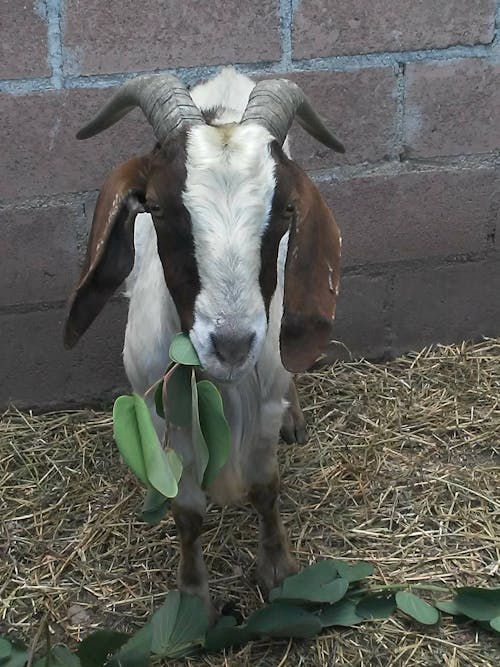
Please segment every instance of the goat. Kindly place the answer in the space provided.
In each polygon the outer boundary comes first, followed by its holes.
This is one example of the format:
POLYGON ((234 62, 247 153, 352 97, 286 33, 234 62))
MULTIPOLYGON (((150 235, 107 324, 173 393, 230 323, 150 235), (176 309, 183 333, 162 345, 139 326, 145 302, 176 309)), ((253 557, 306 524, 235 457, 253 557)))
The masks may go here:
MULTIPOLYGON (((304 371, 319 357, 329 340, 338 291, 341 236, 334 219, 315 185, 289 156, 286 137, 294 116, 311 135, 340 153, 345 149, 325 126, 299 87, 285 78, 256 82, 228 67, 213 79, 190 90, 172 75, 143 75, 127 82, 76 137, 86 139, 109 127, 136 106, 140 106, 154 130, 158 142, 148 155, 133 158, 113 171, 103 185, 95 209, 84 266, 72 296, 65 326, 65 345, 72 348, 114 292, 124 281, 130 299, 123 354, 127 376, 135 392, 143 393, 166 371, 170 341, 179 330, 188 333, 201 361, 202 375, 217 383, 233 438, 230 457, 207 493, 219 504, 249 499, 259 517, 258 581, 266 592, 298 569, 279 512, 278 435, 283 422, 288 439, 303 434, 303 424, 291 373, 304 371)), ((172 509, 180 540, 179 589, 201 597, 212 619, 214 614, 200 541, 207 498, 195 476, 190 428, 171 427, 170 442, 183 460, 183 474, 172 509)), ((156 415, 152 399, 148 405, 160 439, 165 438, 165 422, 156 415)))

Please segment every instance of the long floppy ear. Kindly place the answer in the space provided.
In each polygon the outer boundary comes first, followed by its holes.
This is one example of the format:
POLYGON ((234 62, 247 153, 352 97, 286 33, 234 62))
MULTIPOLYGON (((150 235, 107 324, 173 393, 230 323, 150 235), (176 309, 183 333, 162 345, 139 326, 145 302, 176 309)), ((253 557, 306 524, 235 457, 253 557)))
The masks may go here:
POLYGON ((296 212, 291 225, 285 269, 284 301, 280 337, 281 358, 284 365, 290 372, 301 372, 307 370, 324 351, 330 339, 338 289, 340 269, 340 234, 333 216, 322 197, 318 189, 302 171, 298 169, 296 212))
POLYGON ((132 270, 134 262, 134 224, 137 213, 141 212, 144 199, 150 160, 149 155, 132 159, 115 169, 106 180, 100 192, 96 205, 84 263, 79 281, 70 299, 69 310, 64 329, 64 343, 67 348, 73 347, 104 306, 107 301, 132 270))

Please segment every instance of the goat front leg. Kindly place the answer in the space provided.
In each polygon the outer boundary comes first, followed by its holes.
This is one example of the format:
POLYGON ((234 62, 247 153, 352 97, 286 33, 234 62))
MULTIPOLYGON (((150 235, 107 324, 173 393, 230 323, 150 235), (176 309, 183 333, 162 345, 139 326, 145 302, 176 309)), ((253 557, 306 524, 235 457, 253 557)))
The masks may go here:
POLYGON ((291 379, 289 389, 286 397, 289 403, 288 407, 284 414, 280 433, 285 443, 290 444, 294 443, 305 444, 308 438, 306 427, 306 421, 300 406, 298 393, 293 379, 291 379))
POLYGON ((202 551, 201 537, 206 510, 206 496, 196 479, 191 440, 186 430, 172 427, 171 440, 173 447, 182 458, 184 467, 179 486, 178 494, 172 502, 172 513, 175 522, 180 543, 180 559, 177 575, 177 584, 180 591, 192 595, 196 595, 203 601, 210 623, 215 621, 217 614, 209 593, 208 574, 202 551))
POLYGON ((274 465, 269 471, 258 464, 255 469, 256 474, 260 472, 262 481, 256 481, 250 486, 249 499, 258 513, 259 525, 259 543, 257 559, 257 581, 259 585, 267 595, 271 589, 277 586, 288 576, 297 572, 298 568, 296 561, 291 553, 289 540, 279 512, 279 476, 277 467, 276 454, 274 454, 274 465))
POLYGON ((209 593, 208 574, 203 555, 201 543, 201 537, 204 513, 182 505, 177 501, 172 502, 172 511, 180 542, 180 561, 177 576, 177 584, 180 591, 192 595, 196 595, 203 601, 210 624, 216 620, 217 614, 209 593))

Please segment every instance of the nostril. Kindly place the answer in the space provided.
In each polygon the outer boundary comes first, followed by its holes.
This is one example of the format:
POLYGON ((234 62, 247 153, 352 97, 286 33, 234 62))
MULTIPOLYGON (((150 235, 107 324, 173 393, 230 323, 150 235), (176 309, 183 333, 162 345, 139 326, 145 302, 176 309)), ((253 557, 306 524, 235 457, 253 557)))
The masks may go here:
POLYGON ((238 365, 246 361, 256 337, 255 333, 240 335, 219 332, 210 334, 210 338, 216 355, 222 362, 232 365, 238 365))

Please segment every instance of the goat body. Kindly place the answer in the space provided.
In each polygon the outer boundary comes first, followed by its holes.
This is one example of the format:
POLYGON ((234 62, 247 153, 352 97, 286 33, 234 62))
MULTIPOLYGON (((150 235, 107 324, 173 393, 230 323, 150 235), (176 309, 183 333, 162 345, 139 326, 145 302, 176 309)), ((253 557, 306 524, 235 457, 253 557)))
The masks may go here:
MULTIPOLYGON (((202 373, 218 385, 232 437, 230 457, 207 493, 215 501, 223 504, 249 499, 259 513, 260 539, 257 568, 259 582, 268 590, 297 569, 278 511, 279 477, 276 452, 279 433, 290 399, 300 422, 291 372, 306 366, 328 337, 326 325, 333 315, 333 307, 338 290, 338 264, 340 241, 335 223, 318 192, 289 157, 286 142, 283 151, 267 129, 258 123, 242 123, 255 83, 229 67, 217 77, 190 90, 191 99, 210 122, 194 125, 154 150, 149 156, 130 162, 106 182, 97 205, 87 259, 68 320, 67 335, 70 344, 79 337, 119 283, 127 276, 126 290, 130 300, 124 347, 124 365, 133 390, 142 395, 166 370, 171 339, 181 330, 188 332, 202 362, 202 373), (284 309, 294 313, 284 327, 284 309), (117 237, 116 217, 122 222, 117 237)), ((183 460, 183 473, 172 509, 181 541, 180 589, 202 596, 209 612, 213 612, 200 542, 206 497, 196 477, 190 428, 169 427, 170 443, 183 460)), ((148 405, 160 439, 165 438, 165 421, 157 417, 151 397, 148 405)))

